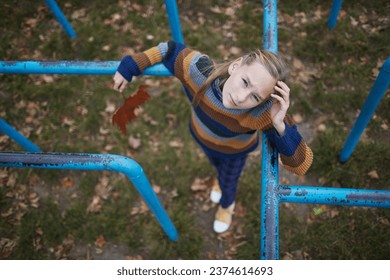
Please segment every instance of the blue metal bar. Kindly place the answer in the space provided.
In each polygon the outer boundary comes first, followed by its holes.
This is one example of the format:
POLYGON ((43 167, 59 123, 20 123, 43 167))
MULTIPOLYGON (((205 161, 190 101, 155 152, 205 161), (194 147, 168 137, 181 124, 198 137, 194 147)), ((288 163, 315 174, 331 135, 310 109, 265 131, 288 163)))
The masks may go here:
POLYGON ((332 5, 328 20, 328 27, 329 29, 333 29, 336 25, 337 20, 342 4, 343 1, 341 0, 334 0, 332 5))
POLYGON ((374 113, 381 99, 384 95, 386 91, 390 84, 390 56, 382 66, 377 78, 374 83, 357 119, 355 124, 352 129, 348 137, 340 154, 340 162, 344 163, 349 159, 358 142, 360 137, 374 113))
POLYGON ((64 15, 55 0, 45 0, 45 2, 53 13, 61 25, 62 27, 70 38, 74 39, 77 37, 76 33, 70 24, 67 19, 64 15))
POLYGON ((72 170, 99 170, 116 171, 124 174, 128 177, 147 204, 169 238, 174 241, 178 239, 178 234, 170 219, 158 199, 143 171, 142 167, 132 159, 122 156, 110 154, 81 154, 59 153, 31 153, 9 152, 0 152, 0 166, 10 167, 27 168, 67 169, 72 170))
MULTIPOLYGON (((114 75, 120 62, 121 61, 0 61, 0 73, 11 74, 64 74, 87 75, 114 75)), ((161 76, 172 76, 169 70, 161 63, 146 68, 142 75, 161 76)))
POLYGON ((168 16, 169 23, 173 39, 177 42, 182 43, 184 43, 184 41, 181 29, 180 22, 177 5, 176 0, 164 0, 165 3, 168 16))
POLYGON ((30 152, 39 152, 41 151, 39 147, 34 144, 23 135, 20 133, 14 128, 2 119, 0 117, 0 132, 4 133, 4 134, 9 136, 12 139, 18 144, 26 150, 30 152))
MULTIPOLYGON (((278 227, 279 223, 279 215, 278 200, 276 190, 278 187, 278 152, 272 148, 268 141, 265 133, 262 133, 262 187, 261 210, 261 229, 260 244, 261 242, 260 255, 261 259, 279 259, 279 231, 278 227)), ((277 0, 265 0, 263 3, 264 7, 263 38, 264 49, 271 51, 277 54, 278 50, 277 41, 277 0)))
POLYGON ((277 0, 264 0, 263 3, 264 8, 263 21, 263 39, 264 49, 270 51, 274 52, 276 55, 278 52, 278 32, 277 27, 278 29, 277 20, 277 0))
POLYGON ((277 193, 275 190, 278 188, 278 154, 276 150, 271 147, 267 138, 263 133, 262 144, 262 170, 261 211, 261 219, 260 256, 261 259, 277 259, 279 252, 279 231, 278 227, 279 221, 279 203, 277 193))
POLYGON ((280 186, 278 190, 279 198, 280 202, 298 203, 307 204, 324 204, 346 206, 358 206, 384 208, 390 208, 390 190, 369 190, 363 189, 341 188, 326 187, 306 186, 280 186))

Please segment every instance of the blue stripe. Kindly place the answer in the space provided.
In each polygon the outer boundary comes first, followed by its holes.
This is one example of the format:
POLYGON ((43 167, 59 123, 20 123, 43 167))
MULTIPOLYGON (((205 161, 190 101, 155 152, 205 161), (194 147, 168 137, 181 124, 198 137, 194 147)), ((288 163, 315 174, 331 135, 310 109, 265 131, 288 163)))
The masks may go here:
POLYGON ((165 66, 175 75, 174 69, 174 65, 177 58, 177 57, 182 50, 186 48, 186 46, 182 44, 173 41, 169 41, 168 44, 168 50, 166 55, 163 61, 164 66, 165 66))
POLYGON ((138 66, 134 60, 131 56, 126 56, 122 58, 122 59, 117 70, 128 82, 131 82, 133 75, 136 76, 140 75, 142 73, 141 72, 138 66))
POLYGON ((296 125, 290 126, 286 123, 285 124, 285 133, 282 137, 278 135, 276 129, 273 129, 265 132, 272 145, 275 146, 278 151, 282 154, 288 157, 290 157, 294 155, 298 147, 302 140, 302 137, 297 130, 297 129, 296 125))
POLYGON ((203 124, 204 124, 215 134, 221 137, 234 137, 241 134, 242 133, 239 133, 233 132, 218 122, 209 117, 205 112, 203 112, 199 105, 195 109, 196 114, 203 124))

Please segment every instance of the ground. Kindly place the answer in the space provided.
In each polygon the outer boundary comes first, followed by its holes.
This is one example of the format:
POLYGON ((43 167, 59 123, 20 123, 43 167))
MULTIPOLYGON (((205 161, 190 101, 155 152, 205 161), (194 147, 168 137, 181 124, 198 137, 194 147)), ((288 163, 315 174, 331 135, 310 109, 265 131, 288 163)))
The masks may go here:
MULTIPOLYGON (((135 79, 123 96, 112 91, 111 76, 39 75, 0 75, 0 116, 47 152, 111 153, 131 157, 141 164, 154 189, 181 235, 177 242, 169 241, 125 175, 103 171, 87 172, 0 168, 0 259, 259 259, 261 153, 259 149, 251 154, 239 185, 236 213, 231 230, 219 236, 211 230, 215 209, 208 199, 211 178, 216 175, 188 132, 188 103, 178 82, 168 77, 143 77, 135 79), (149 85, 150 100, 142 105, 136 120, 128 124, 126 136, 112 122, 112 116, 125 98, 135 92, 141 84, 149 85)), ((305 185, 389 190, 390 180, 390 132, 389 128, 390 94, 385 94, 362 136, 350 160, 344 164, 338 163, 338 155, 388 54, 390 42, 389 1, 344 1, 335 30, 325 28, 332 0, 278 1, 279 52, 290 65, 291 105, 289 110, 303 137, 314 151, 314 163, 303 178, 290 174, 280 167, 280 184, 305 185)), ((123 55, 136 53, 171 38, 163 3, 159 1, 87 0, 57 1, 78 33, 77 40, 69 39, 44 3, 40 2, 6 0, 0 2, 0 56, 1 60, 119 60, 123 55)), ((390 212, 386 209, 286 204, 280 205, 280 257, 284 259, 390 259, 390 212)), ((186 44, 208 54, 219 62, 232 59, 262 45, 262 6, 256 1, 200 1, 178 1, 181 23, 186 44)), ((5 135, 0 135, 0 151, 22 151, 20 147, 5 135)))

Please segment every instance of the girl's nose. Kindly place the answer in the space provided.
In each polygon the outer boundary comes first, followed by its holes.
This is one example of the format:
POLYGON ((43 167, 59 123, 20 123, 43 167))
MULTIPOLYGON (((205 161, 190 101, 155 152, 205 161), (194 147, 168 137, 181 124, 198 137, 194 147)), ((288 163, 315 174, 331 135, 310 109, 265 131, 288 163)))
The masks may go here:
POLYGON ((235 102, 240 103, 244 102, 247 98, 249 94, 249 91, 243 91, 239 93, 236 97, 236 98, 235 102))

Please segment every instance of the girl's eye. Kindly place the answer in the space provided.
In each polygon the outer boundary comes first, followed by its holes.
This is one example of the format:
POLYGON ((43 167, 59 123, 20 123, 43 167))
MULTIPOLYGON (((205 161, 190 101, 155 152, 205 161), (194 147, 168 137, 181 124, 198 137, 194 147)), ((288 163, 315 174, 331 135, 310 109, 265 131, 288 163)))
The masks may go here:
POLYGON ((248 86, 248 82, 244 79, 242 79, 244 86, 247 87, 248 86))
POLYGON ((253 94, 252 93, 252 97, 256 102, 260 102, 260 99, 257 95, 253 94))

